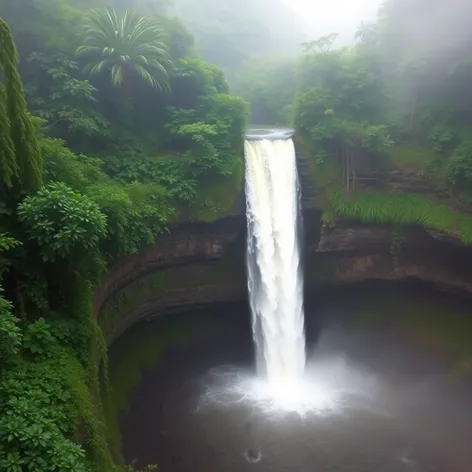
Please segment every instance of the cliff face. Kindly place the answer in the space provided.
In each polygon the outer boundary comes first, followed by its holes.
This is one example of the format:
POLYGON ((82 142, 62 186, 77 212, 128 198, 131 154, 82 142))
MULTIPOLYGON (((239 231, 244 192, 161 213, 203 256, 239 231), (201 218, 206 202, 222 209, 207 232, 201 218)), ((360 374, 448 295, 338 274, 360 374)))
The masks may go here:
MULTIPOLYGON (((134 323, 163 314, 186 310, 191 307, 219 302, 241 301, 247 299, 247 287, 245 265, 246 223, 244 212, 244 190, 240 188, 231 215, 211 223, 184 223, 172 229, 170 234, 160 237, 157 243, 137 255, 124 258, 112 267, 95 294, 95 310, 109 343, 134 323)), ((321 216, 323 209, 323 198, 313 180, 308 159, 296 156, 302 191, 305 234, 303 255, 306 291, 328 286, 359 282, 370 279, 400 281, 411 277, 433 284, 437 289, 472 293, 472 246, 465 246, 452 237, 418 227, 394 228, 387 226, 361 224, 357 222, 341 221, 333 227, 321 229, 321 216)), ((393 170, 389 173, 384 191, 394 193, 400 191, 440 198, 434 185, 420 173, 393 170)))
MULTIPOLYGON (((213 303, 245 300, 247 296, 245 265, 245 217, 240 215, 205 224, 185 224, 173 229, 170 234, 160 238, 158 243, 137 255, 124 258, 111 269, 96 294, 95 307, 109 343, 136 322, 163 314, 186 310, 190 307, 213 303)), ((332 228, 325 228, 320 232, 320 212, 305 212, 304 266, 306 275, 306 290, 332 285, 358 282, 369 279, 400 280, 415 278, 431 283, 441 290, 472 292, 472 248, 462 246, 454 240, 419 228, 406 228, 400 231, 387 227, 344 222, 332 228)))
POLYGON ((362 225, 344 222, 333 228, 323 230, 319 243, 315 244, 309 242, 307 265, 307 286, 352 283, 368 279, 401 280, 413 278, 434 284, 440 290, 472 292, 472 248, 463 246, 452 239, 444 238, 438 234, 419 228, 407 228, 400 230, 387 227, 362 225))
POLYGON ((109 343, 136 322, 166 313, 185 310, 189 307, 219 302, 244 300, 246 295, 245 254, 245 217, 241 215, 222 219, 212 223, 190 223, 181 225, 173 229, 170 234, 159 238, 157 243, 138 254, 124 258, 111 268, 95 295, 95 309, 107 339, 109 343))

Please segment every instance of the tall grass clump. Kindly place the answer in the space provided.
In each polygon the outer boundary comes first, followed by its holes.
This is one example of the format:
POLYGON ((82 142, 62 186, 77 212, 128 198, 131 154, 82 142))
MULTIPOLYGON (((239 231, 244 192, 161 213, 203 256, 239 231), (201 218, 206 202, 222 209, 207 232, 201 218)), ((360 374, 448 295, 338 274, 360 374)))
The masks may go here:
POLYGON ((392 224, 400 226, 406 226, 419 225, 459 237, 464 244, 472 244, 472 215, 456 212, 446 205, 440 204, 425 196, 405 193, 386 194, 363 191, 357 191, 344 198, 342 191, 338 190, 332 193, 330 201, 334 213, 345 217, 359 220, 367 223, 386 224, 392 224))

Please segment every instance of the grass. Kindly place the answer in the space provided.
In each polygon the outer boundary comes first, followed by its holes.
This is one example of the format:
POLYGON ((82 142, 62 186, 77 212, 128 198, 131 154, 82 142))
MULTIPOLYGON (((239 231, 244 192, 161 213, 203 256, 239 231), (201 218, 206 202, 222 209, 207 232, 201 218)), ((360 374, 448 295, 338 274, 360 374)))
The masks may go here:
POLYGON ((393 164, 397 167, 401 169, 424 170, 429 166, 434 156, 434 152, 432 150, 405 144, 406 145, 395 146, 390 153, 393 164))
POLYGON ((339 189, 331 194, 330 203, 335 214, 369 223, 384 224, 392 224, 400 226, 419 225, 457 237, 465 244, 472 244, 472 215, 456 212, 446 205, 442 204, 422 195, 402 193, 391 193, 387 194, 375 192, 357 191, 345 198, 339 189))
POLYGON ((242 158, 235 157, 235 166, 233 172, 230 176, 210 179, 206 181, 201 182, 198 189, 196 201, 191 204, 190 213, 187 217, 190 221, 212 222, 229 215, 234 209, 238 197, 242 194, 244 187, 244 164, 242 158))

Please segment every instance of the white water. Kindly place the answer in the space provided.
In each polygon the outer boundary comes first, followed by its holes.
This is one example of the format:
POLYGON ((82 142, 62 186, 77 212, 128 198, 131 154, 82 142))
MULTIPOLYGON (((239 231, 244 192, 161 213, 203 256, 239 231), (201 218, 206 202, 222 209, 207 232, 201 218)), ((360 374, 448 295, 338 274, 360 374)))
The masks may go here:
POLYGON ((306 364, 303 303, 303 279, 300 263, 299 236, 300 218, 300 207, 299 188, 294 145, 291 139, 260 140, 246 141, 245 145, 246 163, 246 192, 248 231, 247 250, 248 280, 249 295, 253 321, 253 334, 256 348, 258 375, 267 379, 270 388, 276 395, 291 396, 300 386, 306 364))

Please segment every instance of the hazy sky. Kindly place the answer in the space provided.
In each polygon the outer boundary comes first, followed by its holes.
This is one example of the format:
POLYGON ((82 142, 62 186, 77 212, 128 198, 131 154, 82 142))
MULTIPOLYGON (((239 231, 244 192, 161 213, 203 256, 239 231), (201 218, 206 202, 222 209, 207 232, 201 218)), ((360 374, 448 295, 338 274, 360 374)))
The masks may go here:
POLYGON ((375 19, 377 10, 383 0, 283 0, 286 4, 292 8, 299 14, 300 18, 306 25, 307 33, 311 39, 330 33, 339 33, 343 41, 349 40, 355 32, 358 25, 364 20, 371 20, 375 19))

